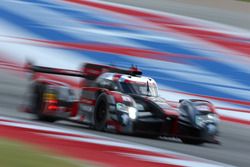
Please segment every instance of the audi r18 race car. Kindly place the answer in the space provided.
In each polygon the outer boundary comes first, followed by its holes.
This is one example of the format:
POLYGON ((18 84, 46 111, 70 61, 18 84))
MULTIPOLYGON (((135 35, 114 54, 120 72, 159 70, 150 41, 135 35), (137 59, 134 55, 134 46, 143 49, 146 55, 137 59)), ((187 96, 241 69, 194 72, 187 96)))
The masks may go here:
POLYGON ((86 124, 95 129, 101 131, 106 131, 155 137, 161 136, 174 137, 180 138, 184 143, 199 144, 206 142, 217 143, 216 137, 218 130, 218 116, 215 111, 213 104, 205 100, 193 99, 179 100, 178 107, 174 107, 167 101, 163 98, 159 96, 157 84, 154 79, 142 75, 142 72, 135 67, 128 69, 124 69, 111 66, 92 64, 88 63, 83 66, 82 71, 76 71, 36 66, 29 64, 28 67, 32 75, 30 103, 26 108, 32 113, 37 115, 38 119, 52 122, 57 120, 64 119, 86 124), (81 78, 80 93, 76 91, 70 86, 65 83, 50 79, 43 79, 40 74, 44 73, 58 75, 62 75, 81 78))

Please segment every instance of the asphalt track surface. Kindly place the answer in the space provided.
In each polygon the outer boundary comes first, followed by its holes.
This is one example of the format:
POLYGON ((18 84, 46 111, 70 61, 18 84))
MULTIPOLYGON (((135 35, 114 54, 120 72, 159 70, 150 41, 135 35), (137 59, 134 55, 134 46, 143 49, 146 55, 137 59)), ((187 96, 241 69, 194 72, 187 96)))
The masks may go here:
MULTIPOLYGON (((183 144, 177 139, 165 138, 167 139, 153 139, 138 137, 122 135, 108 133, 104 133, 91 130, 87 128, 82 125, 76 124, 69 122, 63 121, 59 121, 53 124, 58 126, 62 126, 70 129, 74 129, 81 130, 87 132, 109 137, 147 145, 155 147, 178 152, 220 162, 236 166, 245 167, 249 167, 250 165, 249 157, 250 149, 249 143, 250 141, 250 127, 231 123, 227 123, 223 122, 220 127, 220 134, 219 139, 222 145, 206 144, 199 146, 183 144)), ((32 120, 36 121, 36 118, 32 115, 18 111, 18 109, 27 97, 27 90, 29 82, 25 79, 22 79, 25 77, 16 76, 8 72, 1 70, 0 75, 1 80, 0 83, 0 116, 6 116, 28 120, 32 120)))
MULTIPOLYGON (((76 129, 113 138, 115 138, 137 143, 143 144, 177 152, 183 153, 224 163, 242 167, 249 167, 250 165, 249 155, 250 151, 250 127, 236 124, 223 122, 220 127, 220 133, 219 140, 221 141, 221 145, 205 144, 201 146, 187 145, 175 139, 152 139, 129 136, 98 132, 85 128, 84 126, 63 121, 55 122, 55 125, 61 126, 72 129, 76 129)), ((147 0, 140 1, 128 0, 124 1, 118 0, 108 0, 115 2, 122 2, 123 4, 127 4, 149 8, 173 13, 180 14, 223 23, 235 26, 239 26, 243 28, 250 29, 249 21, 250 17, 244 14, 244 11, 240 12, 237 15, 232 12, 228 12, 228 10, 214 9, 213 7, 213 12, 209 12, 209 7, 198 8, 192 4, 183 4, 179 1, 165 0, 155 0, 157 1, 147 0), (214 17, 219 15, 221 17, 214 17)), ((17 118, 33 120, 36 121, 34 116, 24 113, 18 112, 18 107, 25 101, 27 89, 28 81, 24 79, 16 76, 1 69, 0 74, 0 115, 8 116, 17 118)))

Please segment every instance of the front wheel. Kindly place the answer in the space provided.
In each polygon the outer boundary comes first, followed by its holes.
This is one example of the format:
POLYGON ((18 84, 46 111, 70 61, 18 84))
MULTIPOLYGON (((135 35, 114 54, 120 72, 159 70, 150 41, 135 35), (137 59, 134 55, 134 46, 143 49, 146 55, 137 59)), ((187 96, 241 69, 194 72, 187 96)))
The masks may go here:
POLYGON ((94 115, 94 128, 99 131, 104 131, 106 127, 107 121, 108 112, 107 105, 107 101, 105 97, 105 95, 101 95, 98 99, 97 101, 97 105, 94 115))
POLYGON ((203 144, 205 142, 203 140, 197 139, 183 138, 181 138, 181 141, 186 144, 199 145, 203 144))

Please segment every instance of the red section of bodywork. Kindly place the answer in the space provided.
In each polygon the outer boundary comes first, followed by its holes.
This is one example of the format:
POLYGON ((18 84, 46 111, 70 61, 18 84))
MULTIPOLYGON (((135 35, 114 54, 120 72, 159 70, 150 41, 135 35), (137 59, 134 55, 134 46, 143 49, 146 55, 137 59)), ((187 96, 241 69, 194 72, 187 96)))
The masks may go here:
POLYGON ((171 132, 173 136, 178 133, 178 126, 179 126, 178 122, 178 118, 175 118, 172 123, 171 128, 171 132))
POLYGON ((83 74, 87 76, 92 76, 97 77, 102 74, 105 70, 104 68, 102 69, 92 68, 88 68, 84 67, 83 70, 83 74))
POLYGON ((172 117, 178 117, 179 115, 179 113, 177 111, 169 109, 163 109, 166 115, 172 117))
POLYGON ((95 105, 96 101, 95 99, 83 98, 81 98, 80 103, 82 103, 93 106, 95 105))
POLYGON ((79 82, 72 80, 65 78, 67 77, 62 77, 62 76, 60 77, 55 75, 39 73, 36 73, 34 74, 32 79, 35 81, 41 82, 45 84, 55 85, 62 86, 71 86, 77 88, 79 88, 80 84, 79 82))
POLYGON ((156 86, 154 82, 152 82, 154 83, 150 82, 146 83, 148 82, 137 81, 129 79, 125 79, 124 82, 125 83, 134 84, 144 86, 142 85, 147 85, 148 84, 150 86, 156 86))
POLYGON ((121 132, 121 128, 122 128, 120 123, 118 121, 114 120, 108 120, 107 123, 108 126, 113 126, 118 134, 119 133, 121 132))
POLYGON ((108 93, 108 94, 113 96, 115 100, 116 103, 123 103, 123 101, 122 94, 118 92, 112 91, 110 91, 106 93, 108 93))
POLYGON ((180 104, 180 103, 175 101, 165 100, 167 104, 174 108, 179 108, 180 104))
POLYGON ((113 77, 113 81, 117 81, 121 78, 122 74, 115 74, 113 77))
POLYGON ((94 87, 82 87, 82 91, 96 92, 100 91, 98 90, 104 90, 102 88, 94 87))
POLYGON ((70 116, 73 117, 77 115, 79 108, 79 103, 80 102, 76 101, 72 103, 74 104, 73 105, 71 109, 71 113, 70 116))

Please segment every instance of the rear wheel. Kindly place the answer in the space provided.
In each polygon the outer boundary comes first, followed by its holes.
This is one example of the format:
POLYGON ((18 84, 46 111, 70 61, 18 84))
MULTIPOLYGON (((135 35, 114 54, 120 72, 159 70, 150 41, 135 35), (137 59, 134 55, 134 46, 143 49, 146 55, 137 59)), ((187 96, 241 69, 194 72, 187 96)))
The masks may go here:
POLYGON ((96 130, 103 131, 105 130, 107 121, 108 112, 107 105, 107 101, 105 97, 105 95, 102 95, 98 98, 97 105, 94 115, 94 127, 96 130))
POLYGON ((55 120, 55 118, 51 116, 48 116, 43 113, 44 107, 43 95, 45 91, 46 87, 46 85, 42 84, 36 84, 34 88, 33 106, 33 111, 37 116, 38 120, 43 121, 50 122, 54 122, 55 120))

